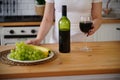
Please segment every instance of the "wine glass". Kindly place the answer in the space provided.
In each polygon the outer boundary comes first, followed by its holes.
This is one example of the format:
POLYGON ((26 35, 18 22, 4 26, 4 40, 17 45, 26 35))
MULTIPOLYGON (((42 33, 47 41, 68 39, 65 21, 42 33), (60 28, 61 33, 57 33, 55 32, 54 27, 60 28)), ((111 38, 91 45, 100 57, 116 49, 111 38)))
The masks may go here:
POLYGON ((93 28, 92 25, 93 24, 91 16, 81 16, 80 19, 79 27, 81 31, 85 34, 85 46, 80 49, 82 51, 87 51, 85 52, 89 51, 93 50, 87 46, 87 40, 88 34, 91 28, 92 29, 93 28))

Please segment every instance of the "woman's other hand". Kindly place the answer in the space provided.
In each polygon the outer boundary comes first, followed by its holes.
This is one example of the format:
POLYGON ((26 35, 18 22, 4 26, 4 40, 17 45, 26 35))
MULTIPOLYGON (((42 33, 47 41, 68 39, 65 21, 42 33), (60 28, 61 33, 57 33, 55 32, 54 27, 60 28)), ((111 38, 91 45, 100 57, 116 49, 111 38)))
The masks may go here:
POLYGON ((40 40, 35 38, 36 39, 28 40, 25 42, 28 44, 39 45, 40 45, 40 40))

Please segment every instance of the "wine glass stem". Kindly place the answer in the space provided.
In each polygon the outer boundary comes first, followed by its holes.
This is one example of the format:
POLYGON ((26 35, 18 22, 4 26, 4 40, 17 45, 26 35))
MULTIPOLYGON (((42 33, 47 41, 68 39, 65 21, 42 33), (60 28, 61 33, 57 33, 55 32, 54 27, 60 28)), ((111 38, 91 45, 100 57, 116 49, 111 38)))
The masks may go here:
POLYGON ((85 34, 85 46, 87 49, 87 34, 85 34))

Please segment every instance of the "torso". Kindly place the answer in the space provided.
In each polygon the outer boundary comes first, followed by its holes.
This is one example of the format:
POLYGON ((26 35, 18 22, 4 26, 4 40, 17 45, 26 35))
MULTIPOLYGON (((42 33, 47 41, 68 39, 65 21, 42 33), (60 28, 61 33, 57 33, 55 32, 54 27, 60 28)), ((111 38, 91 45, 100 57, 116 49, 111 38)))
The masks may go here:
POLYGON ((80 20, 80 16, 91 16, 92 1, 94 0, 54 0, 55 12, 55 26, 53 32, 52 41, 51 39, 52 44, 54 42, 58 42, 58 22, 62 15, 61 13, 62 11, 62 5, 67 5, 67 16, 69 19, 71 23, 71 40, 72 42, 76 42, 81 41, 82 36, 83 38, 83 34, 84 33, 80 32, 79 25, 80 20))

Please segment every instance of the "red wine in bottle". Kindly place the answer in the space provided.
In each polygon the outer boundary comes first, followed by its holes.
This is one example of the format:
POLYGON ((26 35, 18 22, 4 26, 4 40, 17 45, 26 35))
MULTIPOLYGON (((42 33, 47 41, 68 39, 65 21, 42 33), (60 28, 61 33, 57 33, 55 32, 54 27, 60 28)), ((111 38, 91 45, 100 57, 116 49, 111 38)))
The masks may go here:
POLYGON ((62 16, 58 23, 59 25, 59 51, 62 53, 69 53, 70 51, 70 21, 67 17, 67 7, 68 6, 64 5, 62 7, 62 16))

